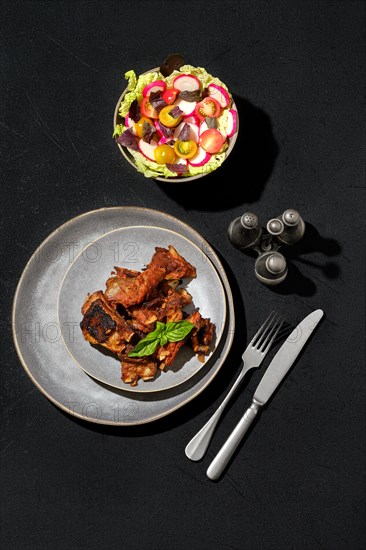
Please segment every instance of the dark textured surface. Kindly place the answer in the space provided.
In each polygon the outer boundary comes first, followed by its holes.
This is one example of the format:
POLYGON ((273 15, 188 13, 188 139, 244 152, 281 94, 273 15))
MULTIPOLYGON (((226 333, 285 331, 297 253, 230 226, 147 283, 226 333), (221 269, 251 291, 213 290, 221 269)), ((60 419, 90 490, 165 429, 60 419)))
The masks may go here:
POLYGON ((211 2, 1 2, 1 83, 0 117, 2 177, 1 210, 1 296, 3 300, 1 342, 2 445, 1 542, 5 549, 92 549, 115 548, 164 550, 194 548, 205 550, 243 549, 263 550, 362 549, 365 545, 364 514, 364 266, 362 262, 364 238, 364 2, 331 1, 237 1, 211 2), (237 312, 237 333, 228 363, 202 396, 165 419, 139 428, 125 429, 102 428, 74 420, 50 404, 25 375, 11 343, 10 310, 16 283, 30 255, 49 233, 71 217, 91 209, 115 205, 141 205, 163 210, 187 221, 213 244, 223 259, 233 286, 237 312), (240 109, 241 134, 231 159, 203 182, 177 188, 147 180, 128 165, 111 139, 113 108, 124 86, 123 73, 132 67, 139 73, 160 63, 169 52, 180 50, 190 63, 203 66, 228 84, 240 109), (239 367, 238 357, 249 337, 270 309, 283 310, 291 324, 320 306, 327 315, 306 350, 238 452, 225 476, 216 484, 206 479, 205 470, 247 405, 264 369, 253 373, 221 423, 205 459, 195 464, 184 457, 184 446, 217 407, 239 367), (253 261, 232 248, 225 235, 231 219, 251 208, 263 222, 290 207, 298 208, 308 225, 307 239, 287 254, 291 259, 289 279, 274 291, 259 284, 253 276, 253 261))

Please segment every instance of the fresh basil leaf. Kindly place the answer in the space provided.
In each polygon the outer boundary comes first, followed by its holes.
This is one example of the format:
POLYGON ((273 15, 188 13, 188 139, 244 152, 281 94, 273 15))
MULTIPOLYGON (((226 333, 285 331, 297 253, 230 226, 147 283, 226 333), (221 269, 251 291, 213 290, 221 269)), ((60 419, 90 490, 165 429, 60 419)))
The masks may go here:
POLYGON ((172 172, 176 172, 177 174, 181 174, 185 172, 187 169, 187 165, 178 163, 172 163, 174 164, 168 163, 166 163, 166 167, 172 172))
POLYGON ((131 149, 137 151, 139 150, 138 145, 138 139, 133 133, 131 127, 123 132, 124 133, 117 138, 116 137, 116 141, 122 145, 131 149))
POLYGON ((134 122, 138 122, 140 120, 141 116, 139 103, 138 103, 137 99, 134 99, 130 106, 129 112, 129 116, 134 122))
POLYGON ((190 127, 188 123, 184 123, 182 128, 179 134, 178 139, 181 141, 189 141, 190 139, 190 127))
POLYGON ((182 340, 190 333, 194 326, 194 324, 188 321, 182 320, 183 321, 171 322, 166 323, 165 335, 167 336, 169 342, 177 342, 182 340))
POLYGON ((163 99, 160 91, 156 91, 158 92, 151 92, 149 96, 149 101, 153 108, 159 113, 162 108, 166 106, 167 106, 167 104, 164 99, 163 99))
POLYGON ((168 342, 168 337, 167 335, 163 333, 160 337, 160 344, 161 346, 165 346, 168 342))
POLYGON ((179 92, 179 99, 181 99, 190 102, 197 102, 201 101, 201 95, 200 90, 196 90, 192 91, 185 90, 179 92))
POLYGON ((217 118, 213 117, 206 117, 205 119, 206 125, 207 123, 208 128, 213 129, 217 129, 218 125, 217 122, 217 118))
POLYGON ((155 339, 151 341, 146 342, 146 338, 145 338, 141 340, 140 341, 133 350, 128 353, 128 357, 140 357, 152 355, 155 351, 159 343, 159 339, 155 339))
POLYGON ((152 139, 156 132, 156 130, 154 126, 145 120, 143 123, 142 132, 142 138, 144 142, 150 143, 152 139))
POLYGON ((169 111, 169 115, 173 118, 176 119, 180 117, 182 115, 183 111, 176 105, 169 111))

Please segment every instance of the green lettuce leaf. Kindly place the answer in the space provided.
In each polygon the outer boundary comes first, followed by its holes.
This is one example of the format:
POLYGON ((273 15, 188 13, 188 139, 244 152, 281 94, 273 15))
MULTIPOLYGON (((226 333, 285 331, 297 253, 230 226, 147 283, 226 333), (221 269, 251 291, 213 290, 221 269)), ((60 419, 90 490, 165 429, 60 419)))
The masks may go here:
MULTIPOLYGON (((229 94, 232 97, 226 85, 219 79, 211 75, 203 67, 196 67, 189 65, 184 65, 179 70, 175 70, 169 77, 164 78, 159 71, 152 72, 141 75, 137 78, 135 72, 131 70, 125 73, 125 77, 128 81, 127 90, 119 108, 119 114, 123 119, 129 111, 131 103, 136 99, 140 103, 142 99, 142 92, 145 86, 153 81, 162 79, 166 82, 168 87, 171 86, 174 79, 177 75, 184 73, 188 73, 197 77, 202 84, 202 88, 207 87, 209 83, 214 83, 223 87, 229 94)), ((176 173, 171 171, 164 165, 158 165, 157 163, 150 161, 138 151, 128 149, 129 153, 133 156, 135 161, 137 170, 148 178, 164 177, 165 178, 173 178, 177 177, 176 173)), ((186 172, 179 177, 186 177, 209 173, 217 169, 224 161, 226 157, 225 151, 212 156, 209 162, 202 166, 198 167, 194 167, 188 164, 188 168, 186 172)), ((217 120, 219 130, 226 134, 226 130, 228 119, 228 113, 225 109, 217 120)), ((116 126, 113 137, 118 136, 124 131, 125 127, 121 124, 116 126)))

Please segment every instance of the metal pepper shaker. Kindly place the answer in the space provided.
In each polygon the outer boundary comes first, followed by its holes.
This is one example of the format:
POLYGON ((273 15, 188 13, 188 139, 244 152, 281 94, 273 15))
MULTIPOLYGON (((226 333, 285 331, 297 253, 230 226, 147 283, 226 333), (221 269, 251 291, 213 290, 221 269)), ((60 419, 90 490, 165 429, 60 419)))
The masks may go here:
POLYGON ((228 236, 232 244, 237 248, 242 250, 254 247, 260 243, 262 236, 263 230, 259 223, 257 215, 251 212, 245 212, 242 216, 235 219, 231 222, 228 228, 228 236))
POLYGON ((287 209, 282 215, 277 218, 279 220, 283 223, 284 227, 283 231, 279 233, 276 237, 281 244, 292 245, 296 243, 301 239, 304 234, 305 230, 305 224, 297 210, 291 209, 287 209))
POLYGON ((262 254, 258 257, 255 263, 255 273, 258 280, 263 283, 270 286, 277 285, 285 279, 288 271, 285 257, 277 251, 270 251, 262 254))

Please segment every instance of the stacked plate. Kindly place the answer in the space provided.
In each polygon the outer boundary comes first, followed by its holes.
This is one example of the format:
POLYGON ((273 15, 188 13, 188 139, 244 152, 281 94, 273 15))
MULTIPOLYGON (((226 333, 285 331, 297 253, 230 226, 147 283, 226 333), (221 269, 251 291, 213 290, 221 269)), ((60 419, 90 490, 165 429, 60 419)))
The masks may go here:
POLYGON ((112 425, 133 425, 147 423, 167 415, 190 401, 202 392, 213 379, 223 364, 232 344, 235 323, 232 294, 223 266, 211 246, 193 229, 183 222, 165 213, 145 208, 127 207, 115 207, 92 211, 70 220, 50 235, 31 257, 19 281, 13 304, 13 335, 18 355, 27 373, 35 385, 56 405, 70 414, 88 421, 112 425), (203 364, 187 350, 180 353, 172 368, 150 381, 141 381, 134 387, 124 384, 121 379, 120 363, 115 357, 92 346, 84 340, 79 325, 82 318, 81 307, 89 291, 104 290, 106 281, 115 265, 140 270, 148 264, 156 246, 166 247, 170 244, 197 269, 197 278, 189 281, 186 286, 193 299, 194 306, 198 306, 203 317, 209 317, 215 325, 216 335, 213 348, 203 364))

